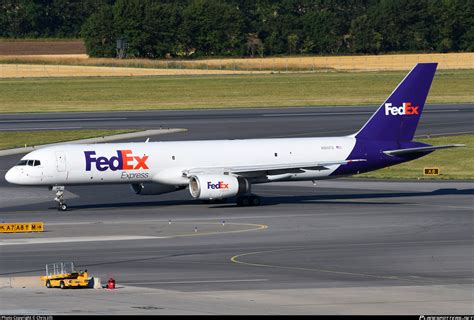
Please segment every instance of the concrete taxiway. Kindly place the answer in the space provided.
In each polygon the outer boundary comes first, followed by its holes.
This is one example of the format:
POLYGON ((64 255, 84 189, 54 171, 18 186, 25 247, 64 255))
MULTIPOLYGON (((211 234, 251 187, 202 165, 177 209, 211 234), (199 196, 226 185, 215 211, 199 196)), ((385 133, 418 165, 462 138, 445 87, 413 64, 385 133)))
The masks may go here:
POLYGON ((102 279, 115 278, 119 288, 112 293, 107 290, 69 291, 63 293, 53 289, 33 288, 0 290, 1 309, 16 313, 190 313, 425 313, 473 313, 473 182, 374 182, 338 180, 321 182, 318 189, 310 183, 285 183, 257 186, 254 191, 263 197, 263 205, 259 207, 236 207, 233 203, 205 204, 189 199, 186 189, 177 193, 146 198, 130 194, 127 186, 111 186, 105 191, 98 187, 69 187, 71 211, 65 213, 55 210, 48 191, 24 187, 21 191, 24 196, 33 195, 34 201, 20 205, 2 201, 1 220, 7 222, 34 220, 44 221, 46 233, 2 235, 0 246, 1 257, 0 277, 41 276, 45 264, 61 260, 73 260, 81 268, 102 279), (51 298, 61 303, 43 303, 51 298))
MULTIPOLYGON (((0 290, 0 309, 3 313, 80 314, 316 314, 474 314, 474 265, 473 246, 474 182, 437 182, 415 181, 408 182, 368 181, 349 179, 322 181, 313 186, 311 182, 279 183, 255 186, 254 192, 264 198, 261 207, 237 207, 234 203, 206 204, 191 199, 188 190, 157 196, 135 196, 126 185, 98 186, 80 186, 67 188, 66 199, 71 211, 58 212, 52 200, 53 194, 45 188, 19 187, 6 184, 2 175, 0 182, 0 220, 4 222, 41 221, 45 222, 45 233, 0 235, 0 277, 26 277, 43 275, 45 263, 73 260, 77 266, 104 280, 113 277, 117 283, 117 290, 67 290, 25 287, 0 290)), ((184 133, 160 136, 160 140, 231 138, 281 136, 327 135, 325 121, 315 116, 246 117, 243 121, 214 119, 218 130, 200 129, 206 119, 194 120, 178 119, 181 128, 186 121, 197 121, 194 128, 184 133), (289 120, 286 128, 284 118, 289 120)), ((435 134, 463 128, 453 125, 463 119, 439 115, 423 131, 435 134)), ((336 123, 336 134, 342 134, 341 127, 349 133, 362 124, 364 120, 353 123, 352 115, 325 117, 336 123)), ((1 170, 18 160, 18 156, 0 157, 1 170)), ((467 122, 474 112, 470 109, 462 116, 467 122)))

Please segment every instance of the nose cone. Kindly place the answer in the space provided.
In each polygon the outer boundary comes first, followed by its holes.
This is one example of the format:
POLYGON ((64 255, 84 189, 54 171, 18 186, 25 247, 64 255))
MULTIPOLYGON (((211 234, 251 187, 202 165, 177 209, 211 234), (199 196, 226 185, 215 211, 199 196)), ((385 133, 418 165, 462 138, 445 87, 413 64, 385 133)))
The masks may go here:
POLYGON ((14 184, 18 184, 19 182, 19 173, 17 169, 18 168, 11 168, 10 171, 9 169, 5 175, 5 180, 10 183, 14 184))

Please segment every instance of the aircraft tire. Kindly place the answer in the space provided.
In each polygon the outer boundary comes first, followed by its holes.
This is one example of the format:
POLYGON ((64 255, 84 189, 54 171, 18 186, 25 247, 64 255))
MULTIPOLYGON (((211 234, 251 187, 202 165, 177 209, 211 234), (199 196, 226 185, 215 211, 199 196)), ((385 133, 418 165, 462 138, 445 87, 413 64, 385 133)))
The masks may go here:
POLYGON ((261 200, 260 197, 256 196, 252 196, 248 198, 250 198, 250 204, 253 206, 259 206, 261 204, 261 200))
POLYGON ((239 206, 258 206, 261 204, 261 200, 260 197, 256 196, 241 196, 243 197, 238 197, 236 201, 238 207, 239 206))

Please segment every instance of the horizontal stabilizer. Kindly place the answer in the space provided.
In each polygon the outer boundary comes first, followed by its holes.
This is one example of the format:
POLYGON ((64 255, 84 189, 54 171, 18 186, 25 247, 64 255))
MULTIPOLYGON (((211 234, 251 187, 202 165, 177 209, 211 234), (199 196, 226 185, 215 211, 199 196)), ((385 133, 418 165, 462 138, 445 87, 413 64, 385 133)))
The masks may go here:
POLYGON ((448 145, 433 146, 421 147, 411 148, 392 150, 384 151, 382 152, 390 156, 401 156, 418 153, 429 152, 441 149, 444 149, 456 147, 463 147, 466 145, 462 144, 452 144, 448 145))

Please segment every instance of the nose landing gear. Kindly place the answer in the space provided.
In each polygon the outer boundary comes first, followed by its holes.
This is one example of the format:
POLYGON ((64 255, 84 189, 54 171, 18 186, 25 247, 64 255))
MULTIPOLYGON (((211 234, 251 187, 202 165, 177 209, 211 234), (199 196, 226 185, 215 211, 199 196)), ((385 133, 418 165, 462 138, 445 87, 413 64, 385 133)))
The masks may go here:
POLYGON ((64 186, 53 186, 51 189, 52 191, 56 191, 56 196, 54 199, 58 204, 58 210, 61 211, 67 211, 67 205, 64 201, 64 186))

